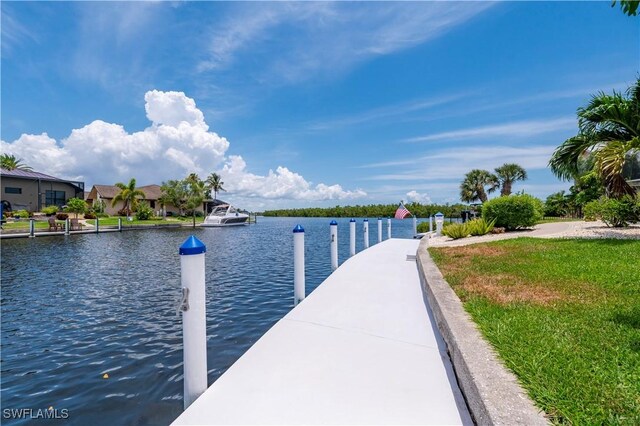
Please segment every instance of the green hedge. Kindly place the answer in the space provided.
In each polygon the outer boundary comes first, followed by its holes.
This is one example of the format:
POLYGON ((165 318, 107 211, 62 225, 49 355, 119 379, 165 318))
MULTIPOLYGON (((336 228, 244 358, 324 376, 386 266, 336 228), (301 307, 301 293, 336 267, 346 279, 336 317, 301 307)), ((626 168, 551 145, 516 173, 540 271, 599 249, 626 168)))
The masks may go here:
POLYGON ((498 197, 483 203, 482 216, 487 222, 495 221, 495 227, 503 227, 508 230, 512 230, 530 227, 543 218, 543 203, 538 199, 526 194, 514 195, 498 197))
POLYGON ((585 220, 594 220, 599 219, 609 226, 616 227, 624 227, 628 226, 629 222, 634 222, 640 220, 640 197, 632 197, 628 195, 620 199, 616 199, 604 197, 586 204, 584 208, 584 216, 585 220))

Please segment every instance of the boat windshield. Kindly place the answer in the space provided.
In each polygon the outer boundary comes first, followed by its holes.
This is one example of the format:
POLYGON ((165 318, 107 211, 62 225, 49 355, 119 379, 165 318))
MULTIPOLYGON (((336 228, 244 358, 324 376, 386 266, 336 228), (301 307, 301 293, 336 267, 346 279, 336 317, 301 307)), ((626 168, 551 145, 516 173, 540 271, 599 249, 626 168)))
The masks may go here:
POLYGON ((215 207, 210 214, 210 215, 215 216, 223 216, 227 215, 236 214, 237 213, 237 209, 235 207, 227 205, 222 205, 215 207))

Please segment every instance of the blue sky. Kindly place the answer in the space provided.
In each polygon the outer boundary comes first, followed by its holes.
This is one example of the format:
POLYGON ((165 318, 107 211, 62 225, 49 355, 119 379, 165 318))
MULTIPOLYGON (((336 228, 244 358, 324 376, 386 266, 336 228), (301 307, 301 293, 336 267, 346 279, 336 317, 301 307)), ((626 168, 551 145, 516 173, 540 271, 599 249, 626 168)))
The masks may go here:
POLYGON ((556 180, 545 167, 553 148, 576 132, 575 112, 594 92, 626 89, 637 75, 640 61, 639 21, 606 2, 503 2, 345 3, 107 2, 2 2, 2 151, 15 154, 39 171, 92 184, 109 184, 135 177, 140 185, 183 177, 194 170, 204 177, 213 170, 221 174, 228 190, 222 197, 249 209, 391 202, 411 199, 435 202, 457 202, 459 180, 472 168, 492 169, 506 162, 517 162, 529 170, 529 180, 514 187, 542 198, 570 184, 556 180))

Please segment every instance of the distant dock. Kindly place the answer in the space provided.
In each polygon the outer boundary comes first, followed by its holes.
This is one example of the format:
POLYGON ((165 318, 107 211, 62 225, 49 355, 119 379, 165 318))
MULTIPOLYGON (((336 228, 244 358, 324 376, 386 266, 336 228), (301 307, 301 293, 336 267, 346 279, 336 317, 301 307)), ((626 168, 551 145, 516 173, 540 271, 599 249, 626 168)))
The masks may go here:
POLYGON ((419 240, 390 239, 367 249, 346 261, 311 294, 264 335, 184 412, 174 421, 173 425, 214 424, 473 424, 458 386, 444 343, 425 300, 415 259, 419 240))

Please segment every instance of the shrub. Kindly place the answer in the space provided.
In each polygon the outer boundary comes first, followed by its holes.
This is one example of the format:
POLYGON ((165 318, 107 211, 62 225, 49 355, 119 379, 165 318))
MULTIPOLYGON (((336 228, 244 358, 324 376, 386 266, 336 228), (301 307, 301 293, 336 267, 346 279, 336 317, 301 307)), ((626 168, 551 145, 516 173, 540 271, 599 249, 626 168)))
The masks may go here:
POLYGON ((117 213, 118 216, 123 216, 121 217, 127 216, 127 210, 123 208, 123 209, 118 210, 117 213))
POLYGON ((96 217, 101 218, 106 218, 110 217, 109 214, 105 213, 95 213, 96 217))
POLYGON ((13 216, 15 218, 29 218, 30 216, 29 212, 25 210, 19 210, 15 212, 14 211, 13 216))
POLYGON ((485 235, 489 233, 493 230, 495 224, 495 220, 488 222, 481 218, 475 219, 466 223, 467 229, 470 235, 475 236, 480 236, 485 235))
MULTIPOLYGON (((96 200, 98 201, 94 201, 92 207, 96 214, 102 214, 105 212, 106 204, 104 200, 96 200)), ((102 216, 97 216, 100 217, 102 216)))
POLYGON ((72 198, 67 201, 66 209, 65 207, 65 212, 75 213, 77 219, 78 214, 84 214, 88 208, 87 204, 84 200, 77 198, 72 198))
POLYGON ((64 213, 57 213, 56 215, 56 219, 61 220, 66 220, 69 216, 68 214, 64 213))
POLYGON ((584 208, 584 214, 585 220, 592 220, 601 219, 607 226, 616 227, 624 227, 628 226, 629 222, 633 222, 640 219, 640 198, 627 195, 620 199, 616 199, 604 197, 586 204, 584 208))
POLYGON ((48 216, 51 216, 57 213, 58 211, 58 207, 54 205, 55 206, 48 206, 42 209, 42 213, 44 213, 48 216))
POLYGON ((495 227, 503 227, 508 230, 524 228, 533 226, 538 221, 542 219, 543 205, 541 201, 536 198, 526 194, 502 196, 488 201, 484 203, 482 211, 482 218, 486 221, 494 221, 495 227))
POLYGON ((154 213, 153 209, 146 203, 142 202, 138 205, 135 215, 136 220, 148 220, 153 217, 154 213))
POLYGON ((464 238, 469 235, 469 231, 466 222, 465 224, 459 223, 453 223, 446 227, 442 229, 442 234, 454 239, 464 238))
POLYGON ((96 214, 89 212, 87 213, 85 213, 84 216, 85 219, 96 219, 96 214))
MULTIPOLYGON (((192 217, 194 212, 193 210, 189 210, 185 212, 185 217, 192 217)), ((204 215, 205 214, 201 211, 197 210, 195 212, 195 217, 203 217, 204 215)))
POLYGON ((418 233, 422 233, 429 232, 429 225, 428 221, 426 222, 422 222, 417 225, 417 229, 416 227, 418 233))

